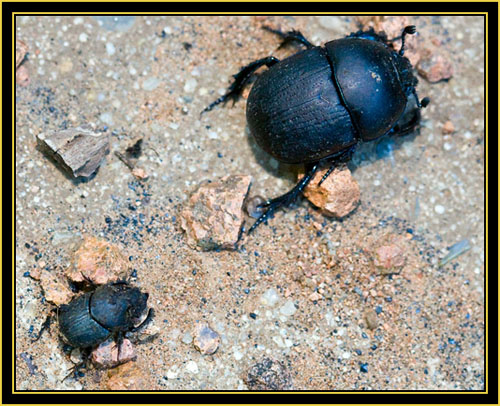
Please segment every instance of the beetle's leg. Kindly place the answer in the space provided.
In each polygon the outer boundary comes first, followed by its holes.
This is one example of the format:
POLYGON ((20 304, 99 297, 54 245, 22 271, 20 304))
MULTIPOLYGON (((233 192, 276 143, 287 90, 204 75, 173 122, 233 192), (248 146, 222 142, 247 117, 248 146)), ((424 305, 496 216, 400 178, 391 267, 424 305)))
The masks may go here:
POLYGON ((412 35, 416 33, 416 26, 412 25, 408 26, 406 26, 403 31, 401 37, 401 48, 399 52, 399 55, 402 56, 404 55, 405 49, 405 40, 407 35, 410 34, 412 35))
POLYGON ((327 172, 323 175, 322 179, 319 181, 318 186, 320 186, 328 177, 339 164, 344 163, 350 160, 358 144, 354 144, 354 145, 343 151, 339 154, 329 158, 330 160, 333 159, 333 161, 327 172))
POLYGON ((270 56, 265 58, 257 60, 244 67, 235 75, 233 75, 234 81, 228 89, 227 93, 220 97, 203 110, 201 114, 211 110, 217 105, 221 103, 226 103, 229 99, 233 99, 233 105, 240 97, 245 85, 252 76, 256 70, 265 65, 269 68, 280 61, 275 56, 270 56))
MULTIPOLYGON (((37 335, 33 341, 32 339, 32 343, 36 342, 37 341, 41 338, 42 333, 46 330, 49 329, 51 324, 53 320, 53 316, 52 316, 49 314, 48 314, 39 331, 37 335)), ((50 310, 57 313, 57 308, 50 310)))
POLYGON ((283 40, 278 48, 279 49, 283 47, 292 42, 298 42, 306 46, 307 49, 310 49, 314 47, 314 45, 306 39, 300 31, 293 30, 285 33, 279 30, 266 26, 261 27, 265 30, 275 34, 279 36, 283 40))
POLYGON ((280 207, 289 205, 296 199, 298 195, 309 183, 314 176, 317 171, 319 167, 318 163, 306 167, 306 173, 296 186, 291 190, 283 195, 276 198, 270 200, 258 206, 260 208, 266 208, 266 210, 255 222, 249 230, 248 233, 249 234, 254 231, 256 227, 263 222, 273 213, 280 207))

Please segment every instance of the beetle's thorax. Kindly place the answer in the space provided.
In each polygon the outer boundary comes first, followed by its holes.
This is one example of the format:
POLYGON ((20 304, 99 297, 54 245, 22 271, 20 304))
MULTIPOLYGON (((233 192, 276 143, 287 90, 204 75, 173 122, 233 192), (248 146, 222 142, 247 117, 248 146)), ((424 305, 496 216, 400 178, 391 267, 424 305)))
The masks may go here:
POLYGON ((326 52, 332 68, 333 80, 336 85, 361 139, 370 140, 377 138, 389 131, 403 112, 407 101, 407 93, 406 89, 411 83, 410 72, 405 64, 405 58, 394 56, 394 51, 381 42, 358 38, 345 38, 328 42, 325 46, 326 52))

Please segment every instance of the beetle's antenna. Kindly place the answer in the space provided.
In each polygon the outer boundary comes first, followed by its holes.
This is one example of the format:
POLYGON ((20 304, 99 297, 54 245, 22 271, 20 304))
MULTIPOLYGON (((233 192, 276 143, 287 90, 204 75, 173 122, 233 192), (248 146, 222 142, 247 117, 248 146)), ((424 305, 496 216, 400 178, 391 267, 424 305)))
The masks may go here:
POLYGON ((405 49, 405 41, 406 35, 411 34, 413 34, 412 35, 416 33, 416 26, 412 25, 410 26, 406 26, 403 31, 401 39, 401 48, 399 52, 399 55, 402 56, 404 55, 405 49))

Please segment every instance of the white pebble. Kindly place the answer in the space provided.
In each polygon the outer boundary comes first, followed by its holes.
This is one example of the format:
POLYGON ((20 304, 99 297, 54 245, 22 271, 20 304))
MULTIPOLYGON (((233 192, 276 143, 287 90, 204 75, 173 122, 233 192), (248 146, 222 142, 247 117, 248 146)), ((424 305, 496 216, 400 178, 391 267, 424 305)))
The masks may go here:
POLYGON ((439 214, 443 214, 445 212, 445 208, 441 205, 436 205, 434 208, 435 212, 439 214))
POLYGON ((77 25, 82 24, 84 20, 83 19, 82 17, 76 17, 73 21, 74 24, 77 25))
POLYGON ((79 41, 82 42, 86 42, 88 38, 88 35, 85 33, 81 33, 79 37, 79 41))
POLYGON ((176 366, 173 366, 168 370, 166 375, 168 379, 176 379, 178 375, 178 371, 176 366))
POLYGON ((192 361, 189 361, 186 365, 186 370, 189 372, 196 374, 199 372, 198 366, 197 366, 196 362, 192 361))
POLYGON ((273 288, 270 288, 261 296, 260 301, 263 305, 272 306, 273 306, 277 303, 279 299, 279 295, 278 294, 273 288))
POLYGON ((103 113, 99 116, 100 120, 106 124, 111 125, 113 125, 113 118, 111 113, 107 112, 103 113))
POLYGON ((243 357, 243 353, 242 353, 237 349, 236 348, 233 352, 233 354, 234 358, 238 361, 242 359, 243 357))
POLYGON ((289 300, 280 308, 280 313, 286 316, 291 316, 295 313, 297 309, 294 304, 293 301, 289 300))
POLYGON ((187 93, 193 93, 196 88, 198 83, 196 79, 192 78, 189 78, 185 83, 184 87, 184 91, 187 93))
POLYGON ((193 339, 190 333, 188 332, 186 332, 183 336, 181 341, 185 344, 190 344, 193 340, 193 339))
POLYGON ((154 77, 149 77, 143 82, 142 86, 143 90, 147 91, 151 91, 157 88, 160 83, 160 81, 158 78, 154 77))
POLYGON ((109 56, 116 54, 115 53, 115 47, 113 43, 109 42, 107 43, 106 44, 106 50, 109 56))

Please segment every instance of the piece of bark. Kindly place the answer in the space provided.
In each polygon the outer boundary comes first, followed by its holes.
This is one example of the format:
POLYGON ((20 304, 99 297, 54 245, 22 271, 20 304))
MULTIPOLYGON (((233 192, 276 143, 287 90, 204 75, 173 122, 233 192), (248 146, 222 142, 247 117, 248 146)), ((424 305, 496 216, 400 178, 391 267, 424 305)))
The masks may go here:
POLYGON ((109 153, 109 135, 97 133, 88 127, 82 126, 80 127, 44 134, 46 133, 42 133, 37 136, 38 146, 40 150, 53 159, 65 170, 74 177, 88 177, 92 175, 100 165, 105 155, 109 153))

